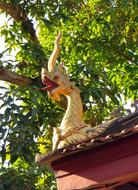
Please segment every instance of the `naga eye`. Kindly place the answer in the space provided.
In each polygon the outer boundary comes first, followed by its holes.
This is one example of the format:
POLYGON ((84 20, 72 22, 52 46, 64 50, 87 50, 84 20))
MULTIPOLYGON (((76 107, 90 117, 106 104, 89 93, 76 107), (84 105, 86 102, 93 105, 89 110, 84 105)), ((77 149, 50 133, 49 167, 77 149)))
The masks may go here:
POLYGON ((57 76, 56 74, 54 77, 54 80, 58 80, 59 78, 58 74, 57 76))

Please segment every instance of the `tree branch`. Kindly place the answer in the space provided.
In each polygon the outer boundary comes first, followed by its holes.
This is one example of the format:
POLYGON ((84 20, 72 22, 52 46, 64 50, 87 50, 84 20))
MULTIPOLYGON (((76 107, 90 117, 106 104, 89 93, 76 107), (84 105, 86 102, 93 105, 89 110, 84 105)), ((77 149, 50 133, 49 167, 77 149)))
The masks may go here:
MULTIPOLYGON (((0 66, 0 80, 2 80, 8 82, 12 84, 19 85, 17 86, 23 87, 35 85, 35 86, 37 85, 38 86, 38 90, 42 91, 41 90, 41 89, 43 86, 39 80, 34 79, 24 76, 18 74, 14 72, 12 72, 2 66, 0 66)), ((67 107, 67 100, 64 98, 62 98, 60 102, 57 102, 59 106, 63 108, 64 109, 68 108, 67 107)))
POLYGON ((0 80, 6 81, 19 86, 28 86, 36 84, 36 81, 34 79, 24 76, 18 74, 14 72, 12 72, 2 66, 0 66, 0 80))
POLYGON ((2 10, 8 14, 14 19, 18 22, 21 21, 22 23, 22 25, 23 29, 27 31, 28 33, 29 31, 31 41, 39 43, 38 42, 38 41, 35 30, 34 30, 32 22, 30 21, 26 13, 19 5, 15 5, 6 3, 0 2, 0 9, 2 10))

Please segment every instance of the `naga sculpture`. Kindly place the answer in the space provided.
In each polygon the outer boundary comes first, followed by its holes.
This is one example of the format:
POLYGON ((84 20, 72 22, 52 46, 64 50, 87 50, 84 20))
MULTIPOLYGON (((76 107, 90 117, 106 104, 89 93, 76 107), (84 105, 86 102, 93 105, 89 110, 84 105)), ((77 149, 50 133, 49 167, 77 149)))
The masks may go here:
POLYGON ((87 140, 91 137, 91 126, 88 125, 83 122, 83 108, 79 89, 76 87, 74 82, 70 81, 69 76, 63 73, 62 71, 63 63, 60 64, 56 66, 56 61, 59 55, 60 51, 60 44, 59 44, 61 36, 61 33, 59 33, 55 41, 54 46, 54 50, 50 57, 48 64, 48 70, 45 68, 43 68, 41 74, 42 78, 42 82, 46 87, 42 88, 43 91, 48 91, 48 93, 49 97, 56 101, 60 101, 62 95, 66 96, 68 103, 67 109, 62 121, 60 127, 54 128, 53 137, 53 150, 67 146, 73 144, 77 144, 87 140))
MULTIPOLYGON (((74 82, 70 80, 69 76, 68 75, 63 73, 62 71, 63 63, 56 65, 56 61, 59 55, 60 51, 60 44, 59 44, 61 36, 61 33, 59 33, 55 41, 54 46, 54 50, 51 55, 48 64, 48 71, 46 68, 42 68, 41 76, 42 80, 42 82, 45 87, 40 90, 45 91, 47 91, 50 98, 56 101, 60 101, 61 99, 61 95, 63 95, 67 98, 68 104, 66 112, 62 120, 60 127, 54 128, 53 135, 53 150, 54 150, 65 147, 69 145, 76 144, 78 144, 82 142, 91 140, 93 137, 97 136, 103 132, 112 123, 118 119, 114 118, 108 121, 104 124, 100 124, 99 126, 92 127, 84 122, 83 119, 83 108, 82 101, 80 95, 80 90, 76 87, 74 82)), ((38 161, 41 155, 38 154, 37 157, 38 161)))

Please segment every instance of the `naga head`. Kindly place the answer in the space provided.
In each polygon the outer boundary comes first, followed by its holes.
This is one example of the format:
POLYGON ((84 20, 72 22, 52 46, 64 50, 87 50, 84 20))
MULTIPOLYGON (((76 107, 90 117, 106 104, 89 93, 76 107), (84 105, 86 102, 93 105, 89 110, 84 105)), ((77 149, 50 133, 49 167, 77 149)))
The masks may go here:
POLYGON ((59 55, 60 51, 60 46, 59 42, 61 37, 61 33, 59 33, 55 41, 54 45, 54 49, 52 53, 48 62, 48 71, 46 68, 42 68, 41 75, 42 82, 45 87, 41 89, 44 91, 48 91, 48 95, 54 100, 56 101, 60 101, 60 95, 64 95, 67 96, 73 88, 74 84, 73 82, 70 82, 69 77, 63 73, 62 72, 63 63, 60 64, 56 66, 56 61, 59 55))

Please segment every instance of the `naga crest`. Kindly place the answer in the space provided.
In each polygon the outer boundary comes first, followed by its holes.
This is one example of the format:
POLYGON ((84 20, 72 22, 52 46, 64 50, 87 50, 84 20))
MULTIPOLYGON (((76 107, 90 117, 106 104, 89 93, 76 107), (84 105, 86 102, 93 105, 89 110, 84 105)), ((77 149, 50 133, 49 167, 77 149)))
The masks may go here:
POLYGON ((43 88, 42 87, 42 91, 48 91, 48 95, 54 100, 56 101, 60 101, 60 95, 64 95, 67 96, 70 91, 71 91, 74 86, 74 82, 70 82, 69 78, 70 77, 62 72, 62 68, 64 63, 63 62, 57 65, 56 66, 56 61, 59 55, 60 51, 60 44, 59 44, 61 37, 61 33, 60 31, 54 43, 54 49, 52 53, 48 62, 48 71, 46 68, 42 68, 41 75, 42 82, 44 86, 47 86, 43 88))

